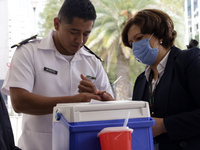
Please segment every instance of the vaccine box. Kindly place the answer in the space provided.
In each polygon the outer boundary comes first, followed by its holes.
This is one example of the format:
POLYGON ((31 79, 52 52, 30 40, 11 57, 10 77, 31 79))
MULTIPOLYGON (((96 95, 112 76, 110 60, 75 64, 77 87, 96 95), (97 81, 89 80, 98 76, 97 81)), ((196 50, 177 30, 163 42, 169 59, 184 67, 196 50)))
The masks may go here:
POLYGON ((154 124, 154 120, 150 116, 149 106, 147 102, 141 101, 114 101, 102 102, 93 100, 89 103, 66 103, 58 104, 54 107, 53 114, 53 127, 52 132, 53 150, 101 150, 100 141, 99 137, 96 136, 101 130, 107 127, 123 127, 125 120, 129 115, 129 118, 127 126, 134 130, 131 134, 131 144, 133 150, 153 150, 153 144, 152 127, 154 124))

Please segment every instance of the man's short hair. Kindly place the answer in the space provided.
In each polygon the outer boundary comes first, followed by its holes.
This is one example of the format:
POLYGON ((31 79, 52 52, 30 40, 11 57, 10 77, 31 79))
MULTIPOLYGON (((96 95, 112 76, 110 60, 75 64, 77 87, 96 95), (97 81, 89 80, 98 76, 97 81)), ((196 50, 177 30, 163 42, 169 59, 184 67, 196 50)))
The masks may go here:
POLYGON ((90 0, 65 0, 58 14, 58 18, 65 23, 70 24, 73 22, 73 18, 77 17, 82 19, 86 21, 90 20, 95 21, 96 17, 96 12, 94 7, 90 0))

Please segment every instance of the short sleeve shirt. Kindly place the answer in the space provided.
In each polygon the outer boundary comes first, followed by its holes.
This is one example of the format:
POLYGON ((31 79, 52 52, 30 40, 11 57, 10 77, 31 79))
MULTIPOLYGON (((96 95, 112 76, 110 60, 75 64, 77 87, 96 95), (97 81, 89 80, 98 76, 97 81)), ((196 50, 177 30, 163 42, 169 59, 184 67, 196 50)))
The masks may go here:
MULTIPOLYGON (((70 96, 78 94, 78 86, 81 80, 80 74, 96 77, 96 80, 93 80, 99 90, 104 90, 108 88, 107 92, 113 95, 107 75, 104 70, 100 61, 93 55, 89 53, 82 47, 74 56, 69 63, 57 50, 54 44, 52 35, 53 35, 55 31, 51 31, 47 36, 42 39, 37 39, 19 47, 15 52, 13 58, 11 62, 11 66, 7 73, 6 79, 5 79, 2 90, 5 94, 9 95, 9 87, 17 87, 22 88, 28 91, 39 95, 51 97, 66 96, 70 96)), ((45 138, 43 139, 50 143, 51 139, 52 125, 52 114, 48 115, 43 115, 39 116, 31 115, 24 114, 23 123, 23 134, 20 139, 22 143, 32 142, 34 145, 34 140, 45 138), (27 134, 31 132, 32 138, 27 134), (45 133, 42 135, 40 134, 45 133)), ((48 145, 52 144, 46 144, 48 146, 44 149, 49 149, 48 145)), ((46 145, 44 141, 42 146, 46 145)))

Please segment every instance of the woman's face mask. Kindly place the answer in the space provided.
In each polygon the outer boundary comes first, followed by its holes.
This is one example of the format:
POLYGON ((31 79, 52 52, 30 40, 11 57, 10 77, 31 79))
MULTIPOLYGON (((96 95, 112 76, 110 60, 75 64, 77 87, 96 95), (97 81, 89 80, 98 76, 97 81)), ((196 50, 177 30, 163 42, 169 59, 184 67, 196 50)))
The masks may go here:
POLYGON ((150 42, 149 42, 151 38, 154 35, 152 34, 150 38, 148 38, 141 40, 137 42, 133 42, 132 45, 133 54, 136 60, 141 63, 151 66, 155 61, 157 57, 159 51, 158 48, 153 48, 150 46, 150 42))

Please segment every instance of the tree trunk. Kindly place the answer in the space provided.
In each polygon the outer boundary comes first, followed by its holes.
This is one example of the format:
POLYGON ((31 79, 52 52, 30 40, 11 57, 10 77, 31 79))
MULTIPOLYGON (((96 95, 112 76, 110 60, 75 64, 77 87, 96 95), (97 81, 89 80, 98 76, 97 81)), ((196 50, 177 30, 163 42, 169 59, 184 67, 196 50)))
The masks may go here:
POLYGON ((115 99, 118 100, 127 100, 131 97, 130 90, 131 86, 130 85, 129 68, 130 68, 130 57, 127 59, 124 54, 122 50, 121 43, 119 46, 117 57, 117 79, 120 76, 122 76, 120 80, 116 83, 115 95, 115 99))

